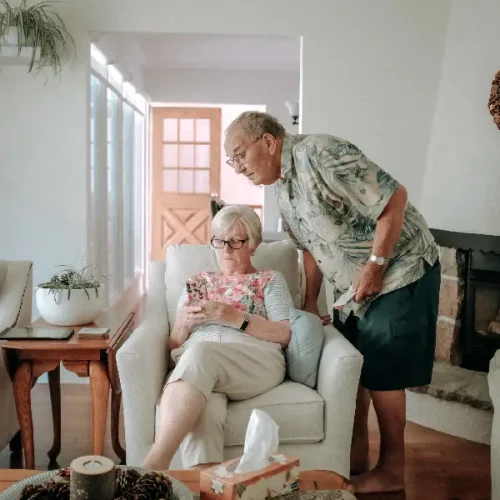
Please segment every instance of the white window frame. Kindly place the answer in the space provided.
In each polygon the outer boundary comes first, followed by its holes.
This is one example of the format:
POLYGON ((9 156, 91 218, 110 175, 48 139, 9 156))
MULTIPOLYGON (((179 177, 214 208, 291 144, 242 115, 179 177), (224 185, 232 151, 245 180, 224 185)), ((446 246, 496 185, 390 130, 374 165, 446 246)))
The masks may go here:
MULTIPOLYGON (((94 146, 95 155, 94 168, 94 199, 92 199, 91 186, 92 151, 90 133, 92 115, 89 113, 88 128, 89 132, 88 185, 88 195, 87 252, 89 264, 95 264, 99 272, 108 276, 112 274, 109 264, 108 229, 108 132, 107 128, 108 110, 108 91, 113 92, 119 100, 118 111, 117 170, 111 179, 117 194, 117 224, 113 236, 118 243, 118 250, 114 267, 114 276, 109 276, 118 285, 113 294, 107 293, 107 306, 111 307, 120 301, 129 290, 136 287, 141 295, 144 291, 146 268, 146 238, 147 222, 146 217, 147 159, 147 118, 149 114, 149 103, 140 93, 134 93, 132 85, 127 82, 120 81, 119 72, 115 66, 105 64, 106 58, 95 46, 91 44, 91 67, 89 81, 89 88, 93 76, 101 82, 95 113, 95 134, 94 141, 106 144, 106 148, 94 146), (142 161, 139 171, 142 178, 139 194, 134 190, 130 197, 129 215, 133 215, 133 209, 137 196, 139 225, 133 220, 131 229, 132 239, 132 256, 129 260, 133 266, 133 275, 128 281, 124 280, 124 225, 123 221, 125 204, 123 198, 124 168, 130 168, 129 178, 133 184, 136 173, 136 161, 142 161), (132 153, 124 166, 124 134, 123 121, 125 104, 129 106, 134 112, 131 128, 127 131, 132 153), (136 116, 142 117, 142 137, 138 141, 136 135, 136 116), (140 244, 140 258, 136 258, 135 247, 140 244), (138 143, 142 142, 140 156, 136 148, 138 143)), ((91 99, 89 90, 89 111, 91 99)))

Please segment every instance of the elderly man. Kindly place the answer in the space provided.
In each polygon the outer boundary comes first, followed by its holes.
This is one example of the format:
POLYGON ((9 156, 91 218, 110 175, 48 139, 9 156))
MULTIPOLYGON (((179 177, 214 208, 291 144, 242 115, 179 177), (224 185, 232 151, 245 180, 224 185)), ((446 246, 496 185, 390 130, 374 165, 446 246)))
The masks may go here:
POLYGON ((289 135, 276 119, 265 113, 245 112, 228 127, 225 143, 228 164, 256 184, 273 185, 285 226, 298 248, 303 249, 306 280, 305 310, 318 314, 317 299, 323 276, 332 283, 336 297, 344 304, 336 314, 338 327, 364 356, 354 426, 351 460, 352 480, 356 491, 360 493, 404 490, 404 432, 406 417, 405 388, 428 384, 431 379, 435 343, 440 277, 438 249, 421 214, 408 202, 406 189, 362 153, 356 146, 345 140, 329 135, 289 135), (367 419, 371 400, 377 415, 381 437, 380 455, 376 467, 368 471, 368 438, 367 419))

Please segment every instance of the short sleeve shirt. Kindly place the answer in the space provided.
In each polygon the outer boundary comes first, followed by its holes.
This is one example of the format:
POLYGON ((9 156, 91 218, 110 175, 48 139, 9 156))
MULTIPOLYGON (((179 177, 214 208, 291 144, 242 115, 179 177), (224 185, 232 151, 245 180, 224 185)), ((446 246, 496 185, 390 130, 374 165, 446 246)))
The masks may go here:
MULTIPOLYGON (((348 141, 329 135, 286 135, 283 139, 281 177, 274 185, 277 202, 283 218, 285 228, 299 249, 306 249, 312 254, 323 274, 333 285, 336 298, 347 291, 371 255, 377 221, 399 184, 393 177, 365 156, 361 150, 348 141)), ((419 279, 425 273, 425 263, 433 265, 438 257, 438 248, 423 217, 412 204, 407 203, 403 227, 398 241, 389 260, 383 283, 382 294, 401 288, 419 279)), ((370 302, 359 304, 350 301, 342 310, 342 317, 346 318, 351 312, 362 318, 370 302)))

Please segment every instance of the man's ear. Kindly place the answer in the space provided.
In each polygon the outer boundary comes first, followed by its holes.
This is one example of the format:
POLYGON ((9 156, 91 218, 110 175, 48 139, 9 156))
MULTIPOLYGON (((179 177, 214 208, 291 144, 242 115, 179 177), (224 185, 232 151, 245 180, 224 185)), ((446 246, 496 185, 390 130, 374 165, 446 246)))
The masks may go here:
POLYGON ((276 139, 272 134, 266 133, 263 136, 264 142, 270 154, 273 155, 276 153, 277 146, 276 141, 276 139))

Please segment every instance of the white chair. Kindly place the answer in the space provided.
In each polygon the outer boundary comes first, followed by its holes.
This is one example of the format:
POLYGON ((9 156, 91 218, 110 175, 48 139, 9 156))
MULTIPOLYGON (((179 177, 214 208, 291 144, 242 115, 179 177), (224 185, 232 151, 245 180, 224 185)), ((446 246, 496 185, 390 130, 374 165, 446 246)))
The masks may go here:
POLYGON ((488 377, 489 392, 494 406, 494 413, 492 426, 491 449, 491 467, 492 489, 492 500, 500 500, 500 350, 497 350, 494 356, 490 362, 490 367, 488 377))
MULTIPOLYGON (((12 326, 26 326, 30 324, 31 320, 32 288, 32 263, 27 261, 0 261, 0 331, 12 326)), ((0 452, 8 444, 19 430, 19 426, 17 418, 13 393, 13 387, 5 365, 3 355, 0 359, 0 452)), ((17 444, 20 448, 20 439, 17 444)))
MULTIPOLYGON (((261 408, 272 416, 280 427, 280 452, 301 458, 301 469, 315 469, 332 470, 348 478, 350 450, 357 389, 362 365, 362 355, 332 326, 325 327, 326 339, 319 368, 317 389, 313 390, 305 386, 288 380, 271 391, 246 401, 229 403, 225 431, 225 460, 240 456, 251 409, 261 408)), ((159 398, 169 369, 168 334, 174 322, 177 302, 186 279, 200 270, 218 270, 215 254, 210 246, 181 245, 168 247, 166 262, 152 262, 149 271, 149 286, 145 318, 117 353, 118 368, 122 386, 127 464, 137 466, 141 464, 154 441, 159 398)), ((297 307, 301 304, 304 289, 297 251, 289 240, 260 244, 253 261, 256 268, 266 267, 283 272, 297 307)), ((180 458, 177 453, 171 468, 182 468, 180 458)), ((322 311, 326 312, 325 296, 322 290, 322 311)))

